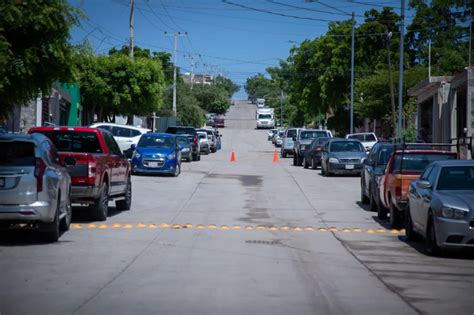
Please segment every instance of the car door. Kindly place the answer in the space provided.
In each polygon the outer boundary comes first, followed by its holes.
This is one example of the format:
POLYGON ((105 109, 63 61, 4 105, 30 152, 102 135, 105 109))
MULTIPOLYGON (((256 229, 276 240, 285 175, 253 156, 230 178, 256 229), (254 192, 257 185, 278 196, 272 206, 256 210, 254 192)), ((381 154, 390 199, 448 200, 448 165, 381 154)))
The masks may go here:
MULTIPOLYGON (((416 186, 416 182, 415 180, 414 185, 409 186, 411 187, 408 193, 409 194, 409 198, 410 210, 412 221, 416 229, 418 230, 423 228, 422 218, 423 216, 421 213, 423 212, 422 195, 424 190, 416 186)), ((427 180, 428 176, 432 170, 432 166, 429 166, 421 175, 419 180, 427 180)))
POLYGON ((419 189, 421 195, 420 202, 420 209, 419 213, 420 217, 419 219, 422 230, 425 231, 427 226, 428 217, 428 213, 431 207, 432 198, 432 194, 434 187, 440 168, 439 166, 435 165, 427 175, 426 180, 431 183, 431 187, 427 189, 419 189))
POLYGON ((373 177, 373 173, 375 164, 377 159, 376 158, 378 154, 377 146, 374 146, 370 152, 367 158, 366 157, 367 161, 368 162, 363 164, 363 170, 361 174, 361 181, 362 179, 364 186, 366 196, 370 196, 370 193, 371 181, 373 177))
POLYGON ((104 133, 104 139, 106 143, 109 152, 110 166, 110 190, 111 194, 121 193, 124 189, 126 166, 124 163, 125 160, 113 136, 109 133, 104 133))
POLYGON ((53 144, 50 140, 46 140, 41 144, 44 146, 49 164, 51 165, 51 169, 54 173, 54 176, 57 177, 58 182, 58 186, 60 193, 59 199, 61 204, 61 208, 64 209, 69 198, 69 191, 70 177, 68 173, 66 168, 60 164, 59 157, 55 148, 53 144))

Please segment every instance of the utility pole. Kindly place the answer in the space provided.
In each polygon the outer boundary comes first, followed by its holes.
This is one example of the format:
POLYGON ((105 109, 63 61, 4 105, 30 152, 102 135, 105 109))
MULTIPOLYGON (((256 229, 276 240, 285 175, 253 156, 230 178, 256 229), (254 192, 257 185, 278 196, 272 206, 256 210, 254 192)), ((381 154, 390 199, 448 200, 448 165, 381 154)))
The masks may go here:
POLYGON ((386 43, 387 53, 388 65, 388 69, 390 94, 391 110, 391 126, 394 132, 395 132, 396 128, 396 112, 394 96, 394 90, 392 72, 391 57, 391 53, 390 46, 391 42, 392 32, 388 32, 388 30, 386 30, 386 39, 385 37, 386 43))
POLYGON ((280 89, 280 126, 282 126, 283 120, 283 97, 284 97, 283 93, 283 89, 280 89))
POLYGON ((351 76, 350 107, 350 133, 353 133, 353 120, 354 98, 354 78, 355 48, 355 12, 352 12, 352 26, 351 47, 351 76))
POLYGON ((188 32, 177 32, 171 33, 165 32, 166 37, 167 36, 173 36, 174 38, 174 50, 173 73, 173 104, 172 106, 173 112, 176 118, 177 113, 176 106, 176 98, 177 78, 177 40, 178 36, 186 36, 188 32))
POLYGON ((134 0, 130 0, 130 9, 129 28, 129 53, 131 58, 135 57, 134 56, 134 28, 133 24, 134 10, 134 0))
POLYGON ((404 74, 403 76, 404 50, 404 34, 405 12, 405 0, 401 0, 401 14, 400 37, 400 48, 399 71, 399 80, 398 103, 398 114, 397 133, 397 137, 400 142, 402 138, 402 113, 403 95, 404 97, 403 88, 403 80, 404 74))
POLYGON ((468 67, 471 67, 472 65, 472 9, 470 9, 469 29, 469 43, 468 60, 468 67))

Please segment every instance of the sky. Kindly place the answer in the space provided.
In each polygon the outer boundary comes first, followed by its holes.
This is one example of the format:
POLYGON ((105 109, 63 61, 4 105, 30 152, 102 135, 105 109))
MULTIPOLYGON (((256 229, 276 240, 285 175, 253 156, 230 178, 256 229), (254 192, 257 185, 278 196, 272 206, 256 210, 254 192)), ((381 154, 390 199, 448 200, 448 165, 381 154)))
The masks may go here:
MULTIPOLYGON (((329 21, 340 21, 350 19, 350 12, 355 11, 357 25, 362 22, 364 12, 372 8, 380 10, 384 6, 394 7, 395 12, 400 13, 400 0, 323 0, 317 1, 297 0, 134 0, 134 31, 135 45, 155 51, 173 52, 173 38, 170 34, 175 32, 188 33, 177 38, 177 64, 183 73, 191 71, 194 66, 194 73, 222 74, 243 87, 233 98, 246 98, 243 86, 247 78, 265 72, 265 68, 279 65, 279 60, 288 58, 291 48, 306 39, 313 39, 324 34, 327 30, 329 21)), ((89 39, 98 54, 106 54, 110 48, 129 44, 129 35, 130 0, 68 0, 72 5, 81 9, 85 15, 79 26, 75 27, 71 34, 71 42, 77 44, 89 39)), ((407 10, 407 23, 415 12, 407 10)))

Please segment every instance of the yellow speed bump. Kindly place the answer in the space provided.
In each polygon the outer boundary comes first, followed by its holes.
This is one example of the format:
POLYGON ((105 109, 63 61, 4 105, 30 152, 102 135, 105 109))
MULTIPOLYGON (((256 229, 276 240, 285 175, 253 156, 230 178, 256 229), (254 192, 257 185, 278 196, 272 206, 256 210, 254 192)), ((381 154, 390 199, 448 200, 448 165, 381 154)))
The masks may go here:
POLYGON ((371 229, 367 229, 366 232, 369 233, 375 233, 375 230, 371 229))
POLYGON ((272 226, 268 229, 271 231, 275 231, 279 230, 279 228, 275 226, 272 226))
POLYGON ((120 228, 123 226, 120 224, 116 223, 112 225, 112 228, 120 228))
POLYGON ((345 233, 350 232, 351 232, 353 231, 349 228, 344 228, 343 227, 342 232, 347 232, 345 233))
POLYGON ((160 224, 160 227, 163 228, 169 228, 170 226, 170 225, 166 223, 164 223, 160 224))
POLYGON ((214 224, 210 224, 210 226, 209 224, 207 228, 210 229, 216 229, 217 227, 218 226, 214 224))
POLYGON ((189 223, 187 223, 183 225, 183 227, 188 228, 193 228, 193 225, 189 223))
POLYGON ((285 231, 290 230, 290 227, 288 226, 283 226, 279 229, 285 231))
POLYGON ((330 227, 329 230, 331 232, 338 232, 338 229, 334 227, 330 227))
POLYGON ((146 224, 140 223, 139 223, 135 226, 138 228, 145 228, 146 226, 146 224))
POLYGON ((292 230, 296 231, 303 231, 303 229, 299 227, 297 227, 292 230))
POLYGON ((304 231, 315 231, 315 229, 313 227, 309 226, 308 226, 304 228, 304 231))
POLYGON ((74 229, 82 229, 82 225, 80 224, 73 224, 70 226, 74 229))
POLYGON ((157 225, 155 224, 150 224, 149 223, 148 228, 157 228, 157 225))
POLYGON ((245 230, 253 230, 253 227, 251 226, 247 226, 246 225, 245 230))
POLYGON ((241 226, 237 225, 235 225, 231 227, 233 228, 231 229, 241 229, 241 226))
POLYGON ((325 228, 318 228, 318 231, 322 232, 326 232, 329 230, 325 228))
POLYGON ((179 224, 173 224, 172 227, 172 229, 180 229, 182 226, 179 224))
POLYGON ((353 231, 351 232, 360 232, 364 231, 360 228, 355 228, 351 230, 353 231))
POLYGON ((195 226, 197 227, 195 228, 200 229, 205 229, 205 226, 200 224, 195 226))
POLYGON ((87 227, 91 229, 95 228, 98 226, 95 224, 88 224, 88 226, 87 227))
POLYGON ((230 228, 230 227, 226 225, 222 225, 221 224, 220 229, 225 230, 229 230, 230 228))
POLYGON ((264 226, 259 225, 259 226, 256 227, 256 230, 264 230, 268 229, 264 226))
POLYGON ((124 223, 123 228, 128 229, 132 229, 133 227, 133 225, 131 224, 125 224, 124 223))
POLYGON ((100 229, 107 229, 108 227, 108 225, 104 224, 102 224, 97 227, 100 229))
POLYGON ((384 233, 387 231, 384 229, 376 229, 375 232, 380 233, 384 233))

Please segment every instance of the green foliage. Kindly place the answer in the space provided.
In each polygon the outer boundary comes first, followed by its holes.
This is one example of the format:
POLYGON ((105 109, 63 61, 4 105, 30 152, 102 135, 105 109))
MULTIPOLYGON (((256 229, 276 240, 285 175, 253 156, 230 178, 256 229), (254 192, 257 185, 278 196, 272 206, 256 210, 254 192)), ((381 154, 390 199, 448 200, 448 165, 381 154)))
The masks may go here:
MULTIPOLYGON (((190 88, 190 86, 182 82, 177 84, 177 99, 176 97, 177 120, 178 124, 183 125, 187 125, 197 127, 202 127, 205 122, 205 115, 206 111, 199 106, 199 102, 190 88)), ((164 94, 164 103, 163 110, 172 110, 172 87, 167 88, 164 94)))
POLYGON ((231 80, 228 78, 218 75, 214 80, 213 84, 218 87, 221 88, 226 91, 229 98, 233 96, 233 94, 234 94, 240 90, 240 86, 236 84, 231 80))
POLYGON ((248 96, 248 99, 255 103, 257 98, 264 98, 266 99, 269 95, 273 95, 275 92, 275 87, 272 81, 264 76, 263 74, 258 74, 252 77, 247 78, 244 88, 248 96))
POLYGON ((80 13, 74 9, 64 0, 49 0, 33 1, 19 0, 1 1, 0 8, 0 115, 6 114, 16 105, 23 104, 36 97, 41 91, 48 95, 52 84, 55 80, 68 81, 73 77, 73 70, 71 66, 73 58, 73 48, 68 42, 70 29, 77 24, 80 13))
POLYGON ((164 75, 159 62, 145 58, 132 58, 119 54, 114 54, 111 56, 97 56, 90 54, 82 57, 78 65, 80 72, 80 82, 83 107, 99 114, 99 121, 103 118, 103 113, 111 113, 123 115, 146 115, 159 109, 161 104, 161 96, 164 86, 164 75))
POLYGON ((226 112, 230 106, 230 101, 228 92, 223 86, 214 84, 212 85, 196 84, 193 88, 192 93, 198 102, 200 107, 208 112, 217 114, 221 115, 226 113, 226 112))

